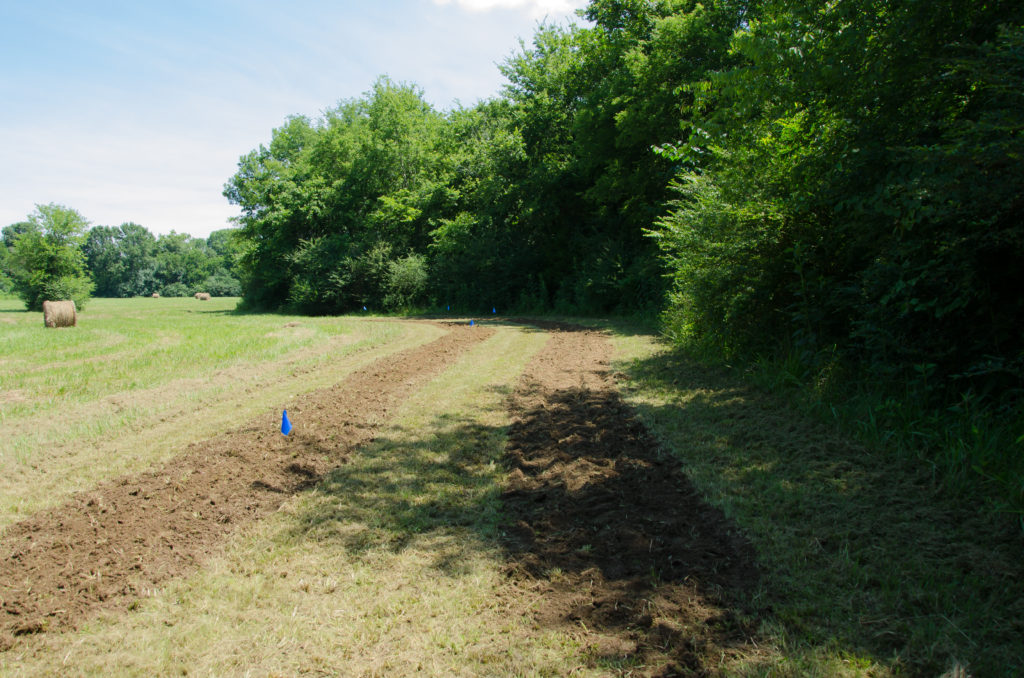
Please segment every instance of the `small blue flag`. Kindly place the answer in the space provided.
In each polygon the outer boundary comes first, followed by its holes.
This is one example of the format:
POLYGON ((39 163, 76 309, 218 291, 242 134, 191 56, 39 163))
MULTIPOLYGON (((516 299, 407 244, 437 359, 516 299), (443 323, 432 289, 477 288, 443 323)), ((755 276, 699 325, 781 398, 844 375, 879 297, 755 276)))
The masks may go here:
POLYGON ((475 324, 473 320, 470 320, 469 325, 472 326, 475 324))
POLYGON ((288 418, 286 409, 283 412, 281 430, 282 434, 286 436, 291 432, 292 426, 288 418))

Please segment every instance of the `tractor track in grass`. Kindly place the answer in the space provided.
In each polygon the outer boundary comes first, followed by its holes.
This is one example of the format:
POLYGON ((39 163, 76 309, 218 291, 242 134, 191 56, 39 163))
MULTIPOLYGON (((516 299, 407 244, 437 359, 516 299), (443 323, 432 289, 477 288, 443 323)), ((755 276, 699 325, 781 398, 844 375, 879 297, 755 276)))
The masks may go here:
POLYGON ((168 465, 112 480, 77 495, 60 507, 41 512, 0 532, 0 651, 10 649, 22 635, 73 628, 102 608, 127 608, 162 582, 191 572, 220 550, 229 534, 278 509, 294 493, 313 486, 325 472, 343 463, 355 449, 371 440, 396 407, 426 382, 454 363, 466 350, 494 334, 489 328, 448 324, 448 333, 428 344, 386 357, 356 372, 334 386, 294 398, 287 406, 296 430, 288 438, 279 434, 280 411, 268 413, 240 428, 191 446, 168 465))
POLYGON ((612 347, 603 333, 579 327, 549 323, 533 323, 552 334, 550 340, 525 369, 508 403, 512 421, 505 458, 508 474, 502 496, 507 519, 505 545, 510 588, 538 627, 566 629, 580 639, 591 667, 637 676, 706 675, 706 664, 719 664, 725 656, 756 653, 755 634, 740 603, 759 581, 753 548, 720 511, 705 503, 674 460, 666 455, 620 396, 609 368, 612 347))

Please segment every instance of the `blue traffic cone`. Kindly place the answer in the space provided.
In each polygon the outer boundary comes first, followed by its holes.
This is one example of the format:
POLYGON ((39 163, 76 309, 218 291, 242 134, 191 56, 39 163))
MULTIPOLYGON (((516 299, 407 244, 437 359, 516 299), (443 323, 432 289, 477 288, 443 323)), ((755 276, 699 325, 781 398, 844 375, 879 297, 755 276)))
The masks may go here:
POLYGON ((286 436, 291 432, 292 426, 288 418, 286 409, 283 412, 281 430, 282 434, 286 436))

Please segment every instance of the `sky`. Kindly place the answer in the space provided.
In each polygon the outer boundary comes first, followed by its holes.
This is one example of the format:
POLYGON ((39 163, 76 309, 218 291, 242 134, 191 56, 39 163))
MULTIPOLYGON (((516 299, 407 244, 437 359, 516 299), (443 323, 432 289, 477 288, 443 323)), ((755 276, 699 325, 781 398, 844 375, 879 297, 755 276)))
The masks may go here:
POLYGON ((499 95, 504 81, 497 66, 519 49, 519 39, 529 42, 541 20, 561 24, 584 21, 573 14, 586 0, 288 0, 5 0, 0 3, 0 227, 26 219, 41 204, 55 203, 78 210, 92 225, 141 224, 155 234, 185 233, 204 238, 212 231, 229 227, 239 210, 222 196, 223 186, 236 171, 239 157, 270 141, 271 132, 293 114, 315 118, 341 101, 361 97, 381 75, 421 87, 428 102, 444 110, 499 95))

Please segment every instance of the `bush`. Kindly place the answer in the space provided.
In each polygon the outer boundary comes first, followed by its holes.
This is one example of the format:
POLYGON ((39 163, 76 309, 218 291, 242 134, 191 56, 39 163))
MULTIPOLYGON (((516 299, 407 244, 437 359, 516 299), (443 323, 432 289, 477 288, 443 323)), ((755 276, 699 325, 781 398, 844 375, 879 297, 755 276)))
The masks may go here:
POLYGON ((417 254, 411 254, 401 259, 394 260, 388 263, 385 285, 384 307, 391 310, 406 309, 421 301, 427 287, 428 279, 428 271, 425 257, 417 254))
POLYGON ((38 306, 41 310, 43 301, 50 300, 74 300, 77 310, 82 311, 91 297, 91 293, 93 289, 93 284, 90 279, 84 276, 63 276, 48 280, 41 287, 42 294, 38 300, 38 306))
POLYGON ((236 279, 226 274, 213 274, 205 280, 202 284, 203 291, 210 293, 213 297, 234 297, 241 296, 241 283, 236 279))
POLYGON ((164 286, 160 291, 161 296, 168 297, 185 297, 190 296, 194 293, 183 283, 179 282, 175 282, 164 286))

